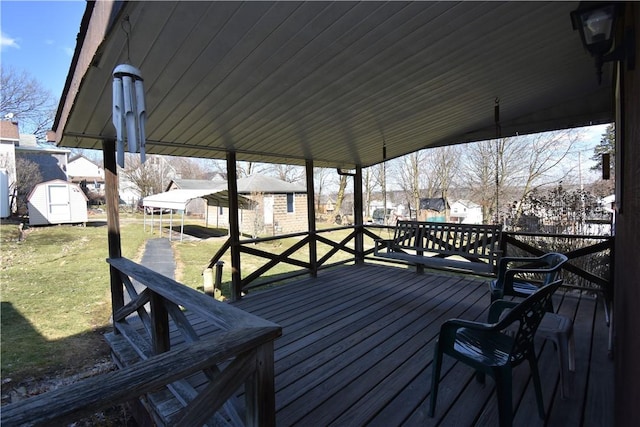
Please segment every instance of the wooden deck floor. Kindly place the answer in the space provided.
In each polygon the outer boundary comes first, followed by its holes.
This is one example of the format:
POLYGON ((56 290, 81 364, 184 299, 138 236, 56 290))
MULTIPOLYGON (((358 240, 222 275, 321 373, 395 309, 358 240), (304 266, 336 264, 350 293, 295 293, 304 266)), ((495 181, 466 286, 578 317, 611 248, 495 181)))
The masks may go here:
MULTIPOLYGON (((275 354, 277 425, 396 426, 442 425, 446 426, 497 425, 497 407, 492 380, 488 379, 485 387, 473 380, 473 370, 445 356, 440 390, 435 419, 425 415, 428 402, 434 341, 442 321, 455 317, 482 321, 486 319, 489 297, 485 281, 462 276, 431 274, 418 275, 411 270, 367 264, 321 271, 317 279, 308 279, 250 294, 234 305, 283 326, 283 336, 276 341, 275 354)), ((558 311, 575 319, 576 373, 571 375, 571 392, 568 398, 560 399, 559 369, 556 352, 551 342, 537 342, 547 419, 539 420, 527 364, 522 365, 514 371, 514 425, 578 426, 583 425, 609 426, 613 421, 613 364, 607 357, 607 333, 602 306, 591 296, 571 294, 558 291, 554 304, 558 311)))

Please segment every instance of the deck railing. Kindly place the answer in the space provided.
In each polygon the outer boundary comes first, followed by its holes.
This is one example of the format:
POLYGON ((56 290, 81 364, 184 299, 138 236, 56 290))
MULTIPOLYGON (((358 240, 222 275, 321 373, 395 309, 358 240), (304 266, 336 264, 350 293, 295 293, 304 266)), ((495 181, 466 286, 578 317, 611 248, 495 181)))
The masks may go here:
POLYGON ((549 252, 559 252, 565 254, 570 260, 563 267, 564 286, 601 293, 609 302, 613 296, 612 265, 614 236, 602 236, 555 234, 507 232, 502 235, 501 249, 504 256, 539 256, 549 252))
POLYGON ((97 409, 144 396, 141 401, 158 425, 201 425, 205 423, 213 425, 275 425, 275 397, 273 363, 273 341, 282 334, 280 326, 221 302, 124 258, 108 259, 111 268, 116 270, 128 297, 128 303, 114 306, 114 332, 106 337, 110 343, 115 359, 122 369, 3 407, 2 425, 20 425, 24 423, 48 423, 77 418, 97 409), (194 322, 207 322, 207 339, 201 341, 194 327, 194 322), (196 374, 203 378, 202 384, 196 387, 187 379, 196 374), (158 410, 160 401, 170 402, 174 409, 168 411, 158 410), (236 395, 244 387, 244 408, 236 402, 236 395))
MULTIPOLYGON (((356 232, 353 226, 343 226, 317 230, 313 237, 308 232, 303 232, 253 239, 244 239, 239 241, 239 249, 240 253, 262 259, 265 263, 242 277, 240 291, 244 292, 256 287, 262 286, 307 274, 312 274, 319 269, 345 264, 354 261, 356 255, 354 247, 356 232), (282 250, 277 254, 277 244, 267 250, 259 249, 258 245, 263 243, 276 242, 285 239, 299 239, 290 246, 282 246, 282 250), (286 273, 275 274, 267 277, 265 274, 281 263, 288 264, 296 268, 286 273), (312 260, 309 255, 309 245, 313 238, 316 242, 318 259, 312 260), (331 233, 340 233, 340 240, 336 241, 331 239, 331 233)), ((208 268, 212 268, 230 249, 232 240, 228 239, 211 259, 208 268)))
MULTIPOLYGON (((317 230, 314 237, 319 248, 318 259, 315 264, 305 255, 312 238, 307 232, 296 233, 263 238, 241 240, 239 251, 244 254, 264 259, 264 264, 242 277, 242 291, 280 281, 287 278, 312 273, 318 269, 356 261, 354 243, 358 228, 353 226, 342 226, 332 228, 317 230), (300 239, 292 245, 282 245, 280 252, 276 252, 276 245, 267 251, 256 247, 260 243, 273 242, 292 238, 300 239), (295 267, 285 274, 277 274, 266 278, 266 273, 281 263, 295 267), (335 232, 342 232, 339 240, 332 240, 330 235, 335 232)), ((567 286, 600 293, 605 296, 607 301, 611 301, 613 291, 610 266, 612 257, 613 237, 605 236, 503 232, 501 246, 502 256, 537 256, 550 251, 562 252, 569 257, 570 262, 565 269, 565 282, 567 286)), ((374 251, 373 240, 392 236, 393 227, 381 225, 367 225, 361 227, 365 241, 363 257, 372 261, 374 251)), ((228 240, 210 260, 210 268, 221 259, 231 246, 228 240)))

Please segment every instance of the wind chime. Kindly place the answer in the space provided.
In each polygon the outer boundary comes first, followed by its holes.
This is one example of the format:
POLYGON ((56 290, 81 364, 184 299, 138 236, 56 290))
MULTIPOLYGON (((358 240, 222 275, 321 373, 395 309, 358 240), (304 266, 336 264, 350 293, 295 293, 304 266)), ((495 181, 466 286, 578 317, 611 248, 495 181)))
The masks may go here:
MULTIPOLYGON (((125 63, 116 66, 113 72, 113 121, 116 131, 116 160, 118 165, 124 169, 125 163, 125 144, 130 153, 140 152, 140 162, 145 163, 145 147, 146 135, 145 131, 146 119, 143 79, 139 69, 129 64, 125 63)), ((127 60, 129 60, 129 31, 125 30, 127 37, 127 60)), ((123 30, 125 22, 130 24, 127 17, 123 23, 123 30)))

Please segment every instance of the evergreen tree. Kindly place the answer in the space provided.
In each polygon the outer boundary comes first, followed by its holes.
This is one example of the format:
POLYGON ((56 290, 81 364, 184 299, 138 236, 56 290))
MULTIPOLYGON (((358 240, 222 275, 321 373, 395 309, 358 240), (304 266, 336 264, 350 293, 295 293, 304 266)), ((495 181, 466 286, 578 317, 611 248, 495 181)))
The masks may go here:
POLYGON ((614 124, 609 124, 606 129, 605 132, 602 136, 600 143, 594 147, 594 154, 591 159, 597 163, 590 169, 595 170, 602 170, 603 154, 610 154, 609 160, 611 176, 615 176, 615 128, 614 124))

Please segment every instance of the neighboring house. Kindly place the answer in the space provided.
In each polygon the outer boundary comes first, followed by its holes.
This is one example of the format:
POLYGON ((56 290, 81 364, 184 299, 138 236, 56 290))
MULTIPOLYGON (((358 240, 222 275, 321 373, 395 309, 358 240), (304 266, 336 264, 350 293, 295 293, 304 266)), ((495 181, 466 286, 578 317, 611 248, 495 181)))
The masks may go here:
MULTIPOLYGON (((13 195, 16 189, 17 181, 16 158, 23 158, 33 162, 37 165, 42 178, 42 182, 57 180, 67 181, 67 161, 70 150, 58 148, 51 144, 39 143, 36 139, 35 135, 19 134, 18 123, 13 120, 0 120, 0 168, 7 171, 8 192, 13 195)), ((17 206, 13 198, 11 211, 15 211, 17 206)))
MULTIPOLYGON (((255 204, 252 209, 239 209, 239 219, 241 232, 249 235, 290 233, 307 230, 308 226, 306 188, 302 185, 290 183, 276 178, 263 175, 255 174, 237 181, 238 194, 253 200, 255 204)), ((203 214, 207 219, 207 223, 219 227, 226 227, 229 223, 229 208, 206 203, 204 199, 195 199, 188 203, 186 209, 191 214, 203 214), (204 205, 208 209, 204 213, 204 205), (201 205, 203 210, 199 211, 201 205)), ((221 175, 216 175, 213 180, 173 179, 165 190, 170 191, 179 189, 186 190, 210 190, 214 193, 227 188, 226 182, 221 175)))
POLYGON ((87 223, 87 198, 82 190, 78 185, 62 180, 53 180, 36 185, 27 198, 28 202, 29 222, 30 225, 42 225, 72 223, 87 223))
POLYGON ((469 200, 460 199, 451 204, 450 210, 449 221, 454 223, 475 224, 482 224, 483 220, 482 215, 482 210, 481 206, 469 200))
POLYGON ((29 135, 21 134, 19 144, 15 148, 16 154, 16 158, 21 157, 29 160, 37 164, 42 178, 42 182, 58 179, 68 181, 67 173, 68 157, 70 150, 57 148, 56 146, 37 142, 35 135, 29 135))
POLYGON ((255 236, 259 234, 267 234, 271 235, 304 231, 308 230, 307 201, 306 187, 303 185, 291 183, 273 177, 257 174, 242 178, 237 181, 238 193, 253 200, 256 204, 254 209, 241 211, 240 226, 241 232, 255 236))
POLYGON ((104 169, 89 159, 82 155, 77 155, 71 158, 70 157, 67 167, 67 175, 70 181, 78 185, 82 188, 99 195, 104 195, 105 173, 104 169))
POLYGON ((417 214, 417 219, 420 221, 445 222, 447 221, 449 210, 449 203, 443 198, 421 198, 419 201, 419 208, 417 214))
POLYGON ((20 137, 17 123, 9 120, 0 120, 0 169, 6 169, 8 177, 8 184, 11 189, 15 187, 16 176, 15 157, 15 147, 20 143, 20 137))

